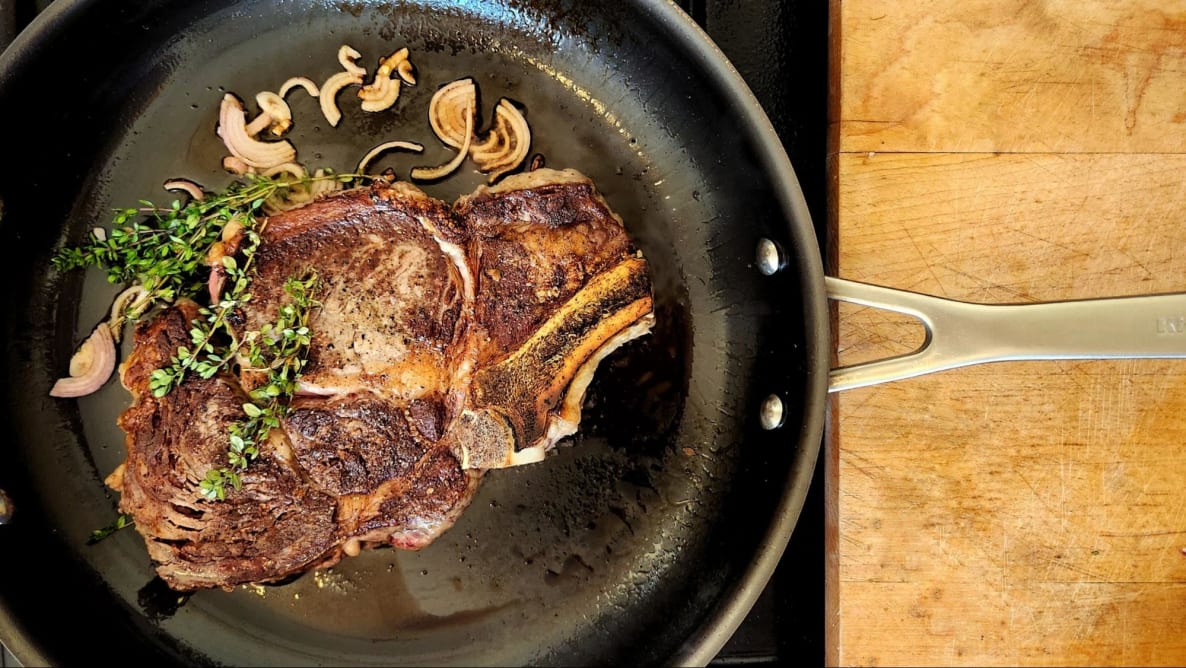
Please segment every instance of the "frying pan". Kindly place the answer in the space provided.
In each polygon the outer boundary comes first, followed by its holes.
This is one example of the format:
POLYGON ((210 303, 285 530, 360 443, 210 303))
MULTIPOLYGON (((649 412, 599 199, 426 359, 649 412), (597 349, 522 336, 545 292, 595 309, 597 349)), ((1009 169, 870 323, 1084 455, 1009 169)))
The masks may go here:
MULTIPOLYGON (((0 143, 9 155, 0 167, 0 276, 4 280, 0 398, 6 430, 0 451, 0 483, 16 509, 0 533, 0 639, 25 663, 75 664, 105 653, 133 663, 323 664, 706 663, 736 628, 778 562, 804 501, 820 442, 828 376, 829 327, 819 249, 794 172, 765 115, 725 58, 676 6, 659 0, 594 3, 558 0, 424 0, 368 2, 220 0, 60 1, 41 14, 0 58, 0 143), (657 313, 656 331, 606 359, 588 392, 581 432, 542 464, 489 473, 476 499, 453 528, 422 552, 377 550, 283 585, 178 595, 156 581, 139 535, 126 529, 95 545, 85 545, 91 531, 113 520, 117 499, 101 481, 123 458, 123 437, 113 420, 129 398, 116 382, 79 401, 47 397, 76 345, 101 318, 115 291, 97 272, 57 275, 47 261, 61 244, 79 241, 115 207, 168 198, 159 186, 167 177, 187 177, 214 189, 228 183, 214 131, 218 101, 227 89, 247 99, 297 74, 321 80, 338 69, 334 54, 343 42, 361 50, 366 63, 408 45, 420 75, 389 114, 366 115, 347 103, 338 129, 323 123, 312 100, 292 98, 299 159, 313 167, 351 168, 366 149, 389 138, 419 141, 429 147, 422 157, 394 156, 379 164, 406 174, 411 165, 443 163, 450 155, 428 132, 424 111, 435 87, 460 76, 474 76, 486 110, 504 94, 525 106, 538 151, 552 167, 575 167, 592 177, 651 262, 657 313)), ((467 172, 425 189, 447 201, 474 188, 481 176, 467 172)))

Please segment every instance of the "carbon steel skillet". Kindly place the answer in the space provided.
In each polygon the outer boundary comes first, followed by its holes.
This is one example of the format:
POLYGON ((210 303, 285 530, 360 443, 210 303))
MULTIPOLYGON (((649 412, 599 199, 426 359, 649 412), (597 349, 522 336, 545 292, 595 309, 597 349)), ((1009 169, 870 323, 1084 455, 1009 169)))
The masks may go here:
MULTIPOLYGON (((828 323, 819 251, 794 173, 764 114, 722 55, 674 5, 656 0, 604 3, 550 1, 262 2, 247 0, 127 2, 60 1, 41 15, 0 58, 0 143, 9 155, 0 165, 1 403, 6 430, 0 442, 0 484, 16 506, 10 522, 0 528, 0 638, 26 664, 91 662, 101 651, 132 663, 331 664, 706 663, 740 622, 778 561, 802 506, 819 447, 827 378, 828 323), (419 71, 419 85, 404 90, 394 112, 367 116, 348 103, 339 128, 328 127, 311 98, 289 96, 297 122, 292 137, 306 165, 349 169, 370 146, 392 138, 420 141, 430 148, 423 157, 391 157, 384 163, 401 171, 449 158, 425 124, 427 101, 438 84, 473 75, 486 111, 503 94, 523 103, 548 166, 577 168, 591 175, 651 261, 659 321, 654 333, 605 361, 589 394, 581 433, 544 464, 493 473, 456 526, 423 552, 376 551, 281 586, 177 596, 155 580, 140 537, 128 529, 95 546, 84 545, 89 532, 112 521, 117 500, 101 482, 123 457, 123 438, 113 420, 129 398, 117 383, 76 402, 46 396, 78 341, 100 320, 115 290, 96 273, 58 277, 48 266, 54 249, 109 221, 111 207, 167 198, 160 185, 168 177, 185 176, 216 189, 228 183, 213 128, 224 89, 248 98, 297 74, 321 81, 339 69, 334 54, 343 42, 360 49, 367 64, 406 44, 419 71), (754 257, 760 238, 777 244, 779 272, 763 276, 754 257)), ((468 172, 427 190, 449 201, 478 184, 480 176, 468 172)))
MULTIPOLYGON (((594 8, 576 2, 423 0, 399 3, 221 2, 58 2, 0 57, 0 137, 10 156, 0 167, 0 276, 4 278, 0 401, 8 429, 0 445, 1 530, 0 639, 28 664, 82 662, 109 650, 132 662, 267 664, 705 663, 742 619, 773 569, 797 520, 818 450, 825 393, 974 363, 1039 358, 1182 357, 1186 296, 1178 294, 1034 305, 966 304, 823 277, 814 234, 793 172, 764 115, 721 54, 669 3, 641 0, 594 8), (94 547, 83 545, 90 531, 111 521, 116 501, 100 481, 122 458, 122 438, 113 421, 128 397, 116 385, 80 402, 52 401, 46 393, 77 342, 99 320, 114 290, 95 275, 58 277, 47 269, 53 249, 107 219, 109 208, 163 195, 157 186, 169 176, 188 176, 214 188, 226 182, 212 128, 223 89, 249 96, 298 73, 320 80, 336 69, 332 56, 341 42, 358 47, 370 60, 407 44, 421 72, 420 86, 406 90, 394 113, 370 118, 348 108, 340 130, 322 124, 311 101, 294 103, 303 162, 345 168, 378 141, 396 138, 431 142, 422 114, 435 85, 466 74, 476 77, 488 104, 504 94, 526 104, 539 150, 553 167, 576 167, 593 177, 653 263, 659 321, 654 335, 608 359, 591 389, 582 434, 545 464, 492 474, 471 509, 445 537, 421 553, 372 552, 322 576, 307 576, 282 586, 179 597, 155 581, 138 536, 128 530, 94 547), (828 381, 826 296, 909 313, 923 319, 928 339, 914 355, 832 371, 828 381)), ((428 189, 447 200, 477 185, 473 174, 428 189)))

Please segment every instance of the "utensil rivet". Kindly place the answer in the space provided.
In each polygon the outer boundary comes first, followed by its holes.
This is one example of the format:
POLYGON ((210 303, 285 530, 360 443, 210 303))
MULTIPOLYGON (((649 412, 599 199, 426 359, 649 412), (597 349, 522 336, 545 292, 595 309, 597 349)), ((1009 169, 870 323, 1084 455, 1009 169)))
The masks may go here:
POLYGON ((760 410, 760 418, 762 427, 767 430, 772 430, 782 426, 785 418, 784 404, 781 398, 775 394, 771 394, 763 400, 760 410))
POLYGON ((781 270, 784 266, 783 254, 781 249, 777 243, 765 237, 759 239, 757 246, 756 256, 756 260, 759 271, 764 275, 769 276, 774 274, 781 270))

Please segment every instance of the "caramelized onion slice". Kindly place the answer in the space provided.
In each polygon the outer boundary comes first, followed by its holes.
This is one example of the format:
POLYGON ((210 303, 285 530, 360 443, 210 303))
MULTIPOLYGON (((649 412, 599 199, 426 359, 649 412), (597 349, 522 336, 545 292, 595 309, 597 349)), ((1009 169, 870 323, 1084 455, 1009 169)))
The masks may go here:
POLYGON ((472 99, 461 109, 465 119, 464 140, 455 157, 446 164, 436 167, 416 167, 411 172, 411 177, 416 180, 423 180, 427 181, 440 179, 450 174, 458 168, 468 155, 472 139, 474 120, 474 102, 472 99))
POLYGON ((289 92, 294 88, 301 87, 312 97, 320 97, 320 92, 319 87, 311 80, 305 77, 292 77, 285 81, 280 87, 276 93, 281 97, 286 97, 289 92))
POLYGON ((266 112, 261 112, 246 125, 245 131, 248 136, 252 137, 256 136, 268 128, 273 122, 273 118, 266 112))
POLYGON ((192 199, 196 201, 200 201, 204 199, 205 194, 200 185, 195 182, 188 179, 180 178, 175 178, 167 181, 163 184, 164 189, 172 191, 180 190, 189 194, 192 199))
POLYGON ((232 155, 228 155, 223 158, 222 164, 224 169, 229 172, 238 175, 242 175, 255 172, 254 168, 249 165, 244 161, 236 156, 232 155))
POLYGON ((332 171, 328 171, 323 168, 318 168, 314 174, 314 178, 309 189, 311 194, 314 198, 343 189, 344 185, 340 179, 335 177, 332 171))
POLYGON ((531 141, 530 129, 522 113, 510 100, 502 98, 496 107, 494 123, 486 138, 471 149, 471 156, 478 165, 480 170, 490 174, 489 182, 493 183, 502 175, 517 168, 527 157, 531 141))
POLYGON ((360 106, 364 111, 373 112, 381 111, 391 107, 398 98, 402 80, 414 85, 414 77, 409 82, 402 74, 404 65, 408 65, 410 74, 410 64, 408 60, 409 49, 405 47, 398 50, 390 56, 381 60, 371 83, 363 87, 359 92, 359 96, 363 101, 360 106), (398 71, 400 79, 391 77, 398 71))
POLYGON ((270 131, 275 136, 283 135, 292 125, 292 113, 290 107, 279 94, 268 91, 261 91, 256 96, 256 100, 262 112, 271 117, 270 131))
POLYGON ((415 72, 414 67, 410 60, 405 59, 397 64, 396 68, 397 74, 404 82, 410 85, 415 85, 416 83, 415 72))
POLYGON ((362 100, 361 105, 362 110, 373 113, 385 110, 394 105, 399 95, 401 82, 387 77, 381 77, 359 90, 359 96, 362 100))
POLYGON ((230 153, 250 166, 263 169, 295 160, 295 148, 286 140, 274 142, 260 142, 247 134, 244 109, 238 98, 229 93, 224 96, 220 109, 219 125, 217 131, 230 153))
POLYGON ((380 144, 371 149, 359 162, 356 171, 358 174, 364 174, 371 161, 383 153, 392 150, 401 150, 419 153, 423 151, 423 146, 417 143, 397 140, 398 141, 391 141, 380 144))
POLYGON ((313 199, 306 169, 301 164, 291 162, 274 166, 262 172, 264 177, 274 177, 282 174, 292 177, 286 188, 280 189, 264 201, 263 208, 266 214, 272 215, 301 206, 313 199))
POLYGON ((105 321, 98 325, 88 339, 84 341, 71 359, 69 377, 58 379, 50 391, 50 396, 66 398, 78 397, 90 394, 100 388, 110 378, 115 368, 116 355, 114 341, 109 323, 105 321))
POLYGON ((363 77, 365 76, 366 70, 355 62, 361 58, 361 54, 356 50, 348 45, 342 45, 338 52, 338 60, 342 67, 345 71, 363 77))
POLYGON ((349 85, 362 84, 364 79, 362 74, 347 72, 340 72, 331 76, 321 87, 319 99, 321 109, 324 116, 331 126, 336 126, 340 122, 341 112, 337 106, 336 98, 340 90, 349 85))
POLYGON ((429 107, 429 118, 431 127, 438 138, 450 147, 459 149, 470 141, 475 123, 474 117, 477 107, 477 92, 475 84, 470 77, 451 82, 440 88, 432 97, 429 107))
POLYGON ((141 316, 146 308, 151 304, 153 296, 138 283, 119 293, 113 302, 108 323, 114 341, 118 343, 122 337, 123 324, 128 320, 135 321, 141 316))

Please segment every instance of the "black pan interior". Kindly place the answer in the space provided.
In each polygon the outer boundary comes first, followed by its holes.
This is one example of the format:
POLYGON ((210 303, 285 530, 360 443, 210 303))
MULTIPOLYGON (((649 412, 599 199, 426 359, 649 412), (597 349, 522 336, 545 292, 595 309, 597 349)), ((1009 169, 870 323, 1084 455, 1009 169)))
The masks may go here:
MULTIPOLYGON (((3 275, 2 409, 7 428, 0 450, 0 486, 15 500, 14 520, 0 529, 0 554, 11 555, 0 584, 0 638, 26 661, 62 663, 93 658, 97 647, 118 648, 122 657, 194 663, 265 664, 382 664, 652 663, 698 657, 732 628, 788 538, 815 460, 822 410, 823 333, 817 252, 796 186, 754 104, 725 85, 729 73, 664 3, 496 2, 220 2, 58 2, 0 60, 0 146, 37 146, 0 163, 0 265, 3 275), (47 390, 118 291, 98 274, 57 276, 47 262, 55 249, 109 222, 111 208, 171 199, 160 187, 167 177, 184 176, 216 189, 229 182, 214 133, 219 98, 228 90, 248 100, 297 74, 320 81, 339 69, 335 51, 344 42, 360 50, 368 66, 400 46, 409 46, 420 77, 390 112, 371 116, 344 102, 341 125, 332 129, 304 93, 291 94, 299 161, 349 170, 370 146, 389 139, 419 140, 428 147, 423 157, 394 155, 383 162, 405 176, 412 165, 443 163, 451 154, 431 137, 425 118, 428 99, 439 84, 472 75, 481 90, 483 118, 502 95, 524 104, 538 151, 550 167, 574 167, 591 176, 629 228, 652 265, 658 321, 654 334, 607 358, 589 391, 581 431, 545 463, 489 474, 473 505, 447 534, 422 552, 375 551, 281 586, 175 595, 155 580, 140 537, 130 529, 94 546, 84 545, 90 531, 113 520, 117 499, 101 481, 123 459, 123 437, 113 420, 129 399, 117 382, 80 401, 49 399, 47 390), (786 248, 788 270, 768 279, 754 269, 754 247, 764 235, 786 248), (788 399, 784 428, 767 432, 758 425, 757 406, 772 391, 788 399)), ((469 170, 425 190, 450 201, 482 179, 469 170)))

